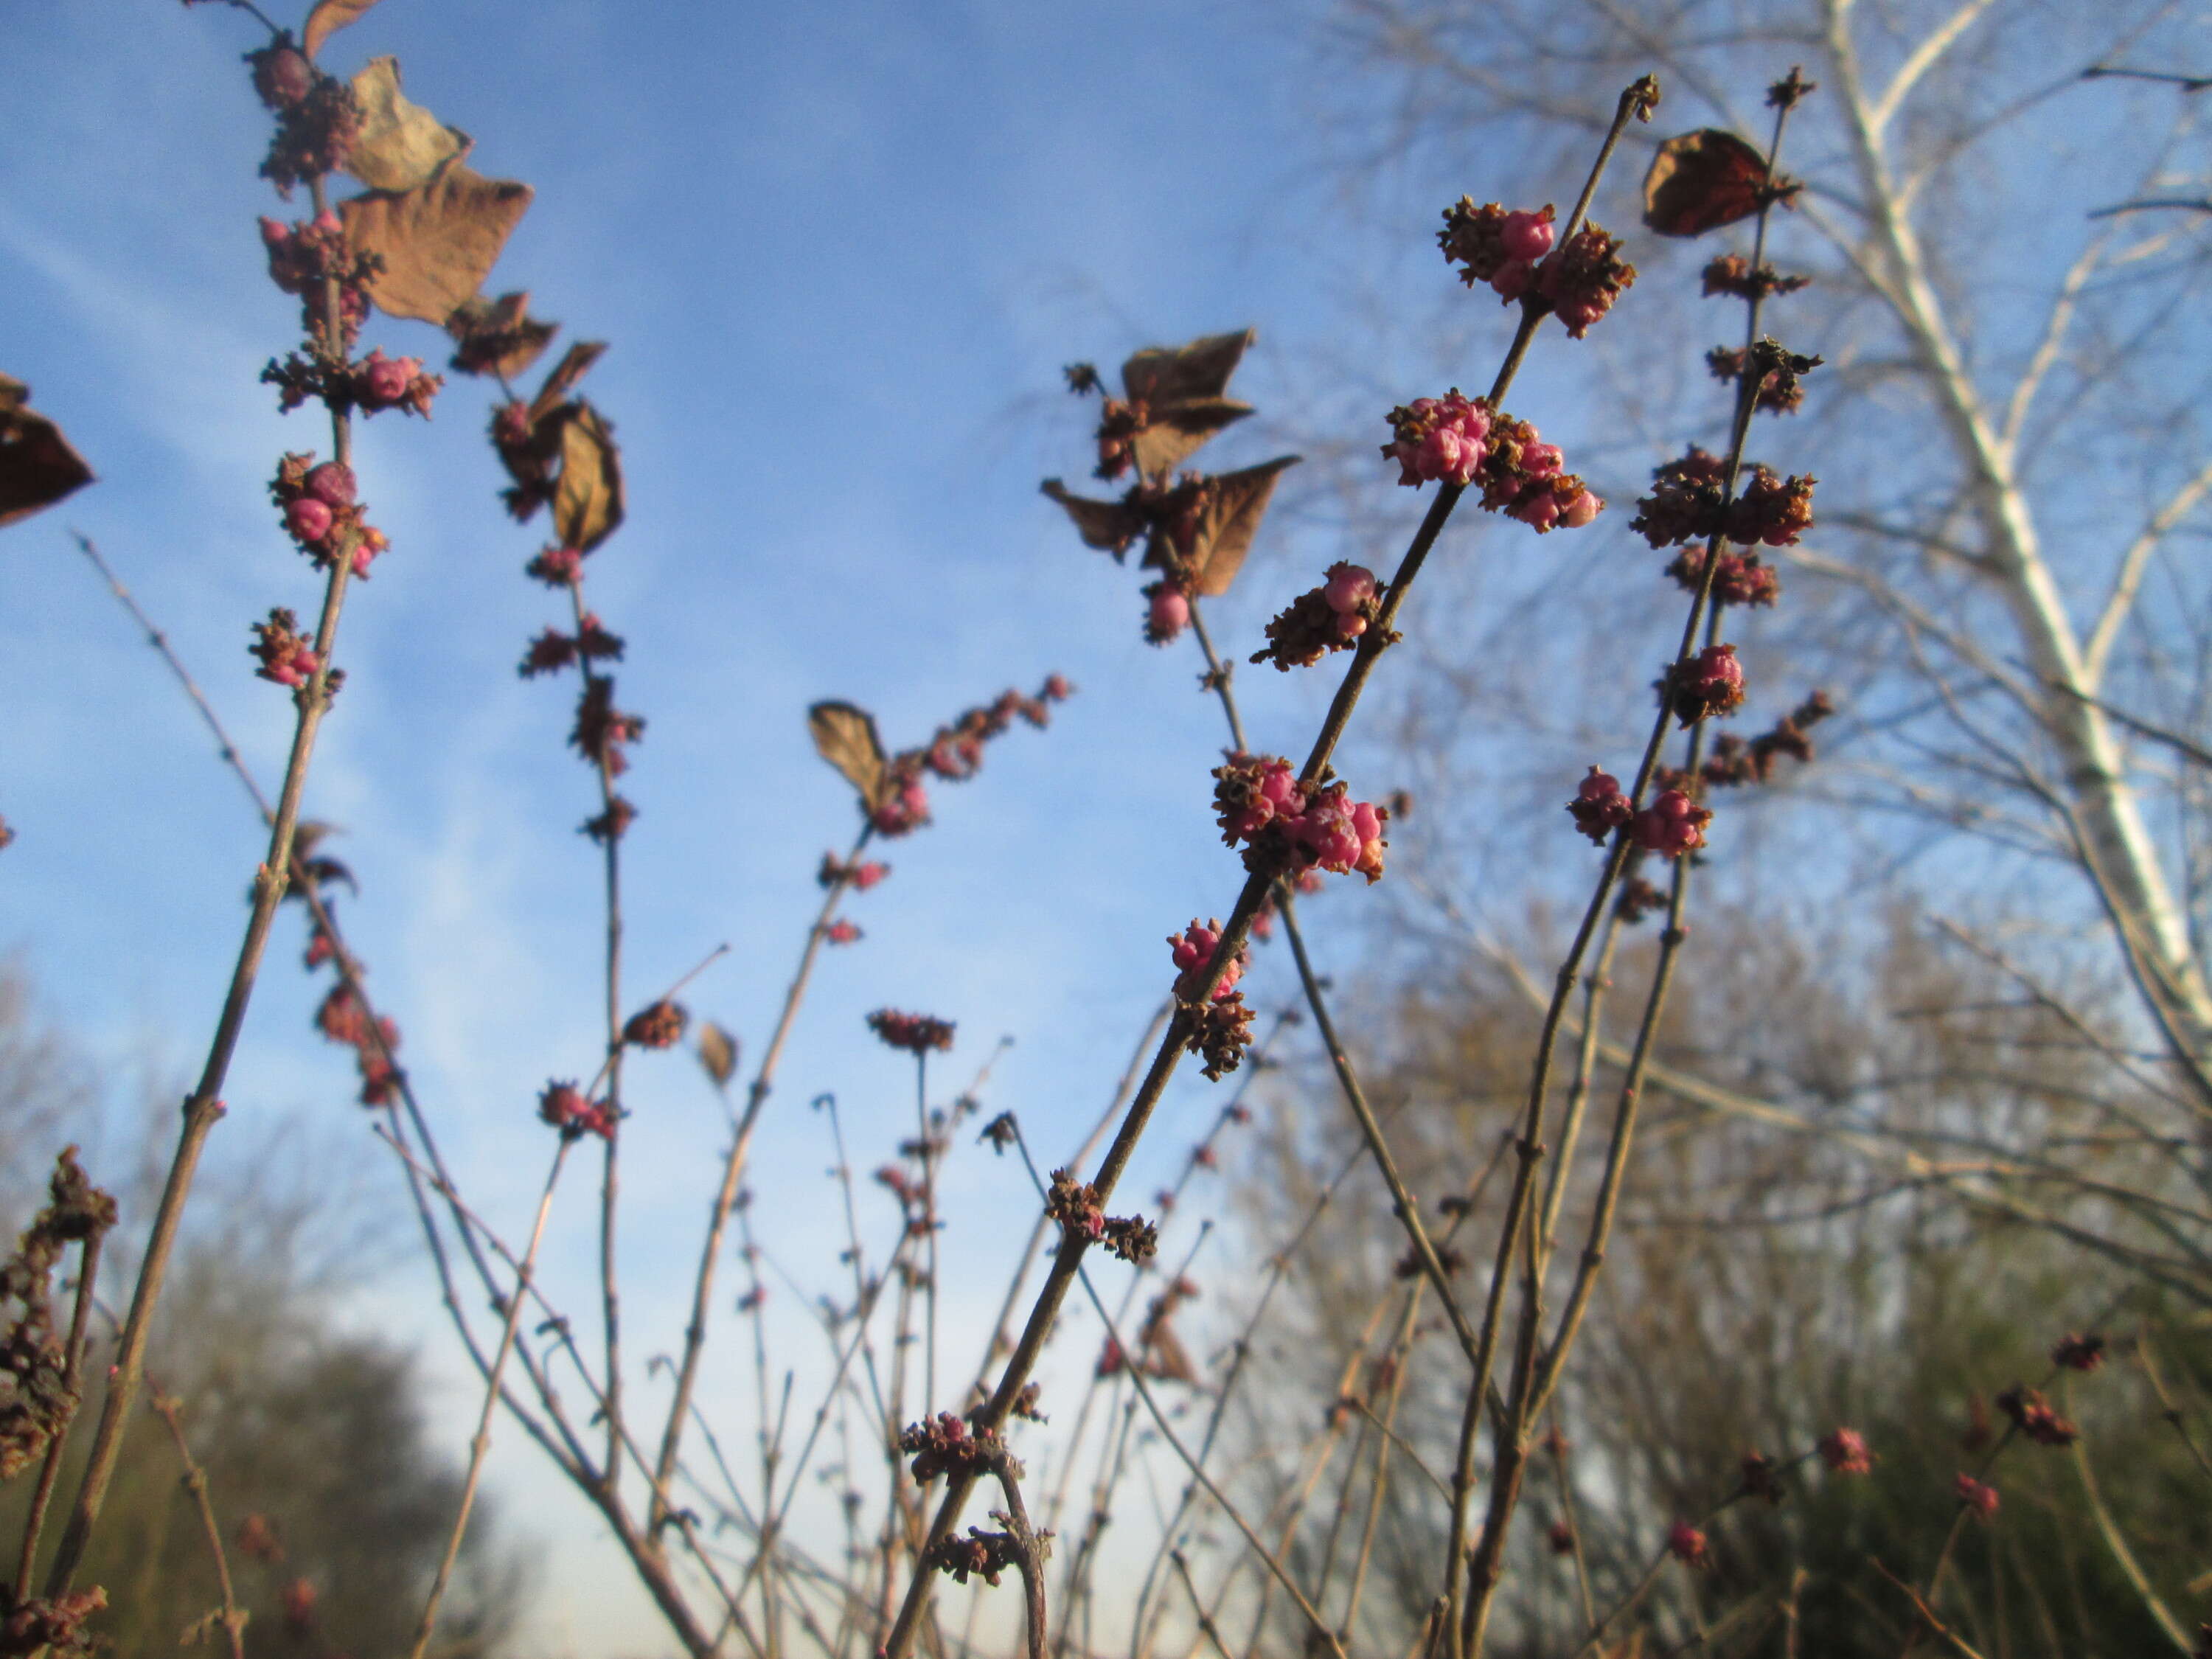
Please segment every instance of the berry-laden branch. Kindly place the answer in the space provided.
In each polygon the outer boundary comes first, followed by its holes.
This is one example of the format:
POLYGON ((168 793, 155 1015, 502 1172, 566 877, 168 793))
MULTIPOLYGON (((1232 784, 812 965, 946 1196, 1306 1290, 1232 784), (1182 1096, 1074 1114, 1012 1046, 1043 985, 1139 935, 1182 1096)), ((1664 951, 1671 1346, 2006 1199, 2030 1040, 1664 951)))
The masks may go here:
POLYGON ((255 874, 251 913, 198 1081, 183 1105, 183 1124, 153 1222, 85 1471, 46 1584, 50 1599, 68 1593, 100 1516, 140 1387, 149 1329, 204 1144, 224 1109, 221 1097, 277 908, 288 886, 301 805, 318 732, 340 678, 331 661, 349 583, 390 544, 363 517, 351 465, 354 416, 397 409, 426 416, 440 381, 413 360, 351 356, 380 267, 374 257, 351 248, 345 226, 330 206, 325 180, 345 161, 359 124, 351 88, 319 70, 280 33, 252 57, 255 86, 276 118, 276 132, 263 172, 286 198, 301 181, 308 184, 314 217, 289 229, 269 220, 262 224, 273 280, 302 299, 305 346, 264 372, 287 410, 311 399, 322 403, 330 418, 333 459, 317 466, 312 455, 285 457, 271 488, 293 540, 325 574, 319 612, 312 638, 301 637, 281 607, 256 629, 262 677, 291 688, 297 717, 264 856, 255 874))
MULTIPOLYGON (((1479 453, 1465 482, 1444 482, 1388 585, 1372 621, 1361 636, 1307 759, 1279 800, 1268 797, 1269 817, 1249 832, 1276 830, 1261 847, 1226 923, 1214 934, 1206 962, 1185 969, 1176 988, 1179 1009, 1091 1186, 1101 1204, 1110 1198, 1186 1047, 1206 1051, 1209 1069, 1225 1069, 1224 1021, 1215 1012, 1215 993, 1238 971, 1250 925, 1278 877, 1307 864, 1345 869, 1380 860, 1340 786, 1328 786, 1329 761, 1379 658, 1395 635, 1393 623, 1437 538, 1480 464, 1492 461, 1481 496, 1486 505, 1516 506, 1533 493, 1567 493, 1553 456, 1532 456, 1539 471, 1523 466, 1522 445, 1507 441, 1494 459, 1479 453), (1289 827, 1316 807, 1310 840, 1289 827), (1276 826, 1277 809, 1296 799, 1299 810, 1276 826)), ((1018 1398, 1080 1267, 1083 1247, 1079 1238, 1061 1248, 994 1392, 975 1416, 978 1429, 998 1430, 1018 1398)), ((884 1645, 884 1659, 907 1659, 932 1593, 928 1575, 915 1573, 884 1645)), ((1493 410, 1509 387, 1550 301, 1528 301, 1487 401, 1493 410)), ((934 1547, 951 1533, 973 1486, 973 1478, 957 1471, 951 1475, 925 1546, 934 1547)), ((1630 119, 1648 111, 1658 91, 1648 76, 1625 93, 1599 157, 1601 167, 1630 119)), ((1131 545, 1146 527, 1123 520, 1104 530, 1106 544, 1131 545)), ((1150 540, 1172 549, 1181 532, 1171 519, 1154 524, 1150 540)), ((1468 460, 1463 441, 1455 432, 1450 459, 1456 467, 1468 460)), ((1107 522, 1086 507, 1074 516, 1107 522)))

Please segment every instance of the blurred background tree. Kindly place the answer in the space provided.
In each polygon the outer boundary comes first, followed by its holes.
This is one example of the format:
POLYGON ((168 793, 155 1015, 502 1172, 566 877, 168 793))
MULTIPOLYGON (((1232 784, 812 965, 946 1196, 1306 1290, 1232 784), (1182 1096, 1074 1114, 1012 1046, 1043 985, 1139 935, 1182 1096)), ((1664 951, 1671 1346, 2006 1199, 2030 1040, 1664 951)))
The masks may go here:
MULTIPOLYGON (((218 1186, 190 1226, 165 1303, 150 1368, 178 1413, 222 1534, 249 1655, 311 1659, 404 1651, 459 1497, 459 1466, 425 1424, 428 1406, 412 1356, 383 1339, 344 1328, 342 1303, 380 1259, 376 1212, 337 1171, 347 1165, 295 1138, 261 1147, 250 1165, 215 1170, 218 1186)), ((0 1225, 18 1231, 43 1195, 44 1174, 64 1141, 81 1142, 88 1173, 115 1194, 122 1208, 97 1283, 125 1286, 161 1166, 139 1156, 167 1141, 153 1127, 182 1091, 149 1087, 135 1117, 103 1112, 109 1090, 36 1015, 21 975, 0 971, 0 1225)), ((222 1606, 214 1556, 167 1428, 149 1409, 132 1428, 108 1515, 82 1576, 110 1595, 99 1627, 110 1651, 127 1655, 174 1655, 182 1638, 219 1653, 225 1638, 206 1619, 222 1606)), ((470 1534, 439 1654, 475 1659, 501 1652, 527 1588, 524 1560, 493 1518, 480 1514, 470 1534)), ((0 1490, 0 1531, 14 1553, 36 1475, 36 1465, 0 1490)), ((91 1334, 86 1375, 98 1377, 112 1328, 103 1318, 91 1334)), ((77 1435, 58 1490, 73 1491, 77 1435)), ((81 1407, 80 1421, 100 1408, 96 1388, 81 1407)), ((64 1324, 73 1283, 57 1286, 64 1324)))

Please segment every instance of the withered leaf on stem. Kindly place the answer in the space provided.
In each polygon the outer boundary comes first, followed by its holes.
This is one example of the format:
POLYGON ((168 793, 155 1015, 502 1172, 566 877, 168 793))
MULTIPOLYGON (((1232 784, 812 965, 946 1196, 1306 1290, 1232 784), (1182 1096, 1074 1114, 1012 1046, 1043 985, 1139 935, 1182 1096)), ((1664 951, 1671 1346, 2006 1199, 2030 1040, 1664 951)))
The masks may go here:
POLYGON ((734 1074, 738 1062, 738 1047, 736 1038, 716 1023, 706 1020, 702 1025, 696 1041, 696 1050, 702 1066, 718 1089, 726 1089, 734 1074))
POLYGON ((831 699, 811 705, 808 712, 809 730, 818 753, 851 782, 859 793, 865 809, 872 812, 883 802, 888 781, 888 763, 872 714, 851 703, 831 699))
POLYGON ((452 366, 461 372, 477 374, 489 374, 510 380, 529 368, 544 350, 560 325, 529 317, 527 291, 507 293, 495 301, 479 295, 462 303, 447 319, 445 326, 459 347, 452 366))
POLYGON ((1123 365, 1121 374, 1126 396, 1132 400, 1142 399, 1157 410, 1162 405, 1189 400, 1220 398, 1244 352, 1255 337, 1255 330, 1200 337, 1179 348, 1148 348, 1132 356, 1123 365))
POLYGON ((606 342, 580 341, 571 344, 532 399, 528 413, 532 426, 544 420, 583 377, 607 349, 606 342))
POLYGON ((376 3, 378 0, 318 0, 308 15, 303 29, 303 50, 311 59, 331 34, 356 21, 376 3))
POLYGON ((1208 397, 1180 400, 1150 410, 1148 423, 1134 435, 1132 443, 1135 461, 1141 473, 1154 477, 1178 465, 1226 427, 1254 412, 1252 405, 1225 398, 1208 397))
POLYGON ((382 257, 385 267, 369 290, 374 305, 388 314, 443 325, 457 307, 476 296, 534 193, 526 183, 485 179, 457 160, 431 182, 403 192, 373 191, 340 203, 339 209, 352 247, 382 257))
POLYGON ((1655 156, 1644 183, 1644 224, 1657 234, 1687 238, 1742 220, 1756 213, 1769 176, 1766 164, 1757 149, 1725 130, 1703 129, 1666 140, 1655 156))
POLYGON ((14 523, 53 504, 94 479, 92 471, 52 421, 28 408, 29 388, 22 382, 0 374, 0 526, 14 523))
POLYGON ((1203 596, 1217 596, 1227 592, 1249 554, 1279 475, 1302 458, 1286 455, 1255 467, 1218 476, 1201 518, 1189 560, 1197 570, 1197 592, 1203 596))
POLYGON ((1045 480, 1041 491, 1062 507, 1074 524, 1085 544, 1121 556, 1145 528, 1143 517, 1121 501, 1097 500, 1072 495, 1057 478, 1045 480))
POLYGON ((553 506, 556 531, 563 545, 588 554, 621 525, 625 512, 618 453, 608 425, 592 405, 580 402, 562 429, 562 463, 553 506))
POLYGON ((351 80, 361 122, 356 136, 345 152, 343 169, 372 190, 395 193, 409 191, 434 179, 447 166, 465 156, 473 143, 468 135, 440 121, 433 113, 404 97, 398 58, 387 56, 375 58, 351 80))

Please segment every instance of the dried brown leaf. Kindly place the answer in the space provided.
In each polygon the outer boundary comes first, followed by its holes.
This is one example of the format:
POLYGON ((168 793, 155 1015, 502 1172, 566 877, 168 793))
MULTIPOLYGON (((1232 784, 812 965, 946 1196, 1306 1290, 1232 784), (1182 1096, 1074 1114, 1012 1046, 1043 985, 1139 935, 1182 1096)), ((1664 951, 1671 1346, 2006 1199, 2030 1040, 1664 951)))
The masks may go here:
POLYGON ((607 422, 590 404, 579 403, 562 429, 562 463, 553 504, 556 532, 563 546, 589 553, 618 527, 624 515, 623 493, 618 453, 607 422))
POLYGON ((454 310, 476 295, 533 195, 529 185, 486 179, 455 161, 434 181, 404 192, 374 191, 347 200, 338 206, 352 247, 382 257, 384 268, 369 291, 376 307, 388 314, 443 325, 454 310))
POLYGON ((396 193, 410 191, 432 180, 448 165, 465 156, 473 143, 466 133, 442 123, 428 111, 404 98, 397 58, 386 56, 374 58, 352 79, 352 86, 360 114, 359 132, 345 153, 344 169, 372 190, 396 193))
POLYGON ((1198 573, 1197 592, 1203 596, 1217 596, 1227 592, 1249 554, 1279 475, 1302 458, 1287 455, 1252 468, 1218 476, 1195 538, 1191 560, 1198 573))
POLYGON ((1154 478, 1177 466, 1224 428, 1254 412, 1252 405, 1224 397, 1193 398, 1151 410, 1148 422, 1132 440, 1135 461, 1142 474, 1154 478))
POLYGON ((1660 146, 1644 182, 1644 225, 1661 234, 1687 238, 1748 217, 1759 210, 1760 192, 1768 181, 1768 168, 1759 152, 1744 140, 1723 129, 1703 129, 1671 138, 1660 146))
POLYGON ((532 318, 527 314, 528 293, 514 291, 492 301, 479 295, 465 302, 448 317, 445 325, 459 348, 451 367, 463 373, 493 374, 509 380, 528 369, 542 354, 560 325, 532 318))
POLYGON ((22 382, 0 374, 0 526, 17 522, 61 500, 93 479, 92 471, 52 421, 28 408, 29 388, 22 382))
POLYGON ((888 763, 872 716, 854 704, 832 699, 816 703, 808 711, 809 730, 818 753, 856 787, 865 809, 872 811, 883 800, 888 780, 888 763))
POLYGON ((605 342, 579 341, 571 345, 532 399, 528 413, 532 425, 544 419, 578 383, 608 348, 605 342))
POLYGON ((718 1089, 726 1089, 735 1073, 738 1053, 738 1039, 714 1021, 702 1022, 696 1040, 696 1051, 702 1066, 718 1089))
POLYGON ((1121 556, 1145 528, 1143 519, 1123 502, 1076 496, 1066 489, 1060 479, 1048 479, 1041 485, 1042 492, 1061 506, 1073 522, 1086 545, 1121 556))
POLYGON ((303 29, 303 51, 312 59, 331 33, 356 21, 376 3, 378 0, 318 0, 308 15, 303 29))
POLYGON ((1123 364, 1121 374, 1127 398, 1144 400, 1155 407, 1188 400, 1221 398, 1243 354, 1257 335, 1250 328, 1237 332, 1201 337, 1179 348, 1151 348, 1136 353, 1123 364))
POLYGON ((1139 1370, 1155 1380, 1194 1384, 1199 1381, 1196 1370, 1178 1337, 1164 1321, 1156 1321, 1142 1337, 1143 1354, 1139 1370))

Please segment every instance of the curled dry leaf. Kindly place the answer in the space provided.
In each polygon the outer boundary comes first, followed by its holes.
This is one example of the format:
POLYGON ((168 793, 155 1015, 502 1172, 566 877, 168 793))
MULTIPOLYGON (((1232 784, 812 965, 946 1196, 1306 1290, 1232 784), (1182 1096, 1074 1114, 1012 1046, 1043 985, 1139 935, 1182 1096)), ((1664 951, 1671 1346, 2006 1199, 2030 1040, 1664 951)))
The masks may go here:
POLYGON ((508 380, 527 370, 543 353, 560 325, 531 318, 527 313, 528 293, 514 291, 494 301, 478 296, 464 302, 447 319, 445 326, 458 345, 451 366, 459 372, 477 374, 489 374, 508 380))
POLYGON ((1146 527, 1143 517, 1121 501, 1103 501, 1074 495, 1066 489, 1060 479, 1047 479, 1041 486, 1042 492, 1061 506, 1073 522, 1085 544, 1121 556, 1146 527))
POLYGON ((303 29, 303 50, 311 59, 331 34, 356 21, 376 3, 378 0, 318 0, 308 15, 303 29))
POLYGON ((856 787, 864 809, 872 812, 883 802, 888 781, 889 766, 872 716, 852 703, 834 700, 816 702, 808 711, 809 730, 818 753, 856 787))
POLYGON ((351 80, 360 118, 359 132, 345 153, 343 168, 371 190, 395 193, 406 192, 431 181, 448 165, 465 156, 473 144, 468 135, 440 121, 434 114, 404 97, 398 58, 386 56, 375 58, 351 80))
POLYGON ((1255 412, 1251 405, 1224 397, 1184 399, 1152 410, 1146 425, 1131 441, 1139 471, 1155 477, 1176 467, 1225 427, 1255 412))
POLYGON ((532 425, 543 421, 580 381, 608 348, 605 342, 580 341, 572 344, 546 379, 532 399, 528 413, 532 425))
POLYGON ((534 193, 527 184, 485 179, 456 160, 428 184, 401 192, 373 191, 339 204, 350 246, 380 256, 385 266, 369 291, 376 307, 388 314, 443 325, 456 309, 476 296, 534 193))
POLYGON ((1644 183, 1644 224, 1657 234, 1689 238, 1754 215, 1770 174, 1761 154, 1744 140, 1722 129, 1703 129, 1666 140, 1656 155, 1644 183))
POLYGON ((53 504, 94 479, 92 471, 52 421, 28 408, 29 388, 22 382, 0 374, 0 526, 14 523, 53 504))
POLYGON ((702 1066, 718 1089, 726 1089, 734 1074, 738 1061, 738 1048, 737 1038, 712 1020, 702 1023, 696 1041, 696 1049, 702 1066))
POLYGON ((623 484, 618 453, 609 425, 591 404, 579 402, 562 428, 560 471, 553 502, 556 527, 563 545, 588 554, 621 525, 624 513, 623 484))
POLYGON ((1286 455, 1255 467, 1218 476, 1200 524, 1189 560, 1197 571, 1197 592, 1204 597, 1225 593, 1249 554, 1279 475, 1301 458, 1286 455))
POLYGON ((1132 356, 1123 365, 1121 374, 1126 396, 1132 400, 1140 399, 1155 407, 1191 400, 1221 398, 1244 352, 1257 336, 1255 330, 1200 337, 1178 348, 1148 348, 1132 356))

